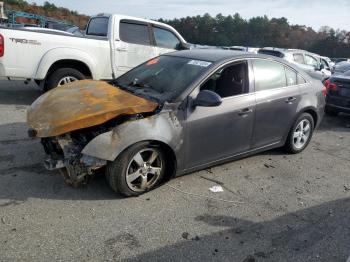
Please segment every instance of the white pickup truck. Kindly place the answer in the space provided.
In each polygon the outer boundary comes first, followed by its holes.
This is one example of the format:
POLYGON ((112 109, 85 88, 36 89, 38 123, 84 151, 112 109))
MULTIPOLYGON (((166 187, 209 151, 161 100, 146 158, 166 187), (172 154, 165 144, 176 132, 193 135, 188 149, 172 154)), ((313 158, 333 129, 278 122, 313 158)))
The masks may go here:
POLYGON ((41 30, 28 30, 22 29, 0 28, 0 78, 6 78, 12 80, 33 80, 42 87, 47 90, 66 83, 87 78, 99 80, 110 80, 124 73, 134 67, 158 55, 176 50, 185 49, 187 45, 185 40, 175 29, 168 25, 154 21, 120 15, 113 15, 101 14, 91 18, 86 28, 86 35, 83 37, 41 30))

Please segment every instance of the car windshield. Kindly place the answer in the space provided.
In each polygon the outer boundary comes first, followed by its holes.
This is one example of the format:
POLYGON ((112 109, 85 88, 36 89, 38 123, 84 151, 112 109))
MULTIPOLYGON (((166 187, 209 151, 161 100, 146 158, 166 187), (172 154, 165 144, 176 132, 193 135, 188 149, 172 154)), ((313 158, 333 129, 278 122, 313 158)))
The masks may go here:
POLYGON ((168 56, 164 55, 150 60, 147 62, 133 69, 115 80, 114 83, 122 89, 126 89, 134 94, 157 100, 157 102, 174 102, 184 90, 204 71, 211 65, 211 62, 173 56, 168 56))

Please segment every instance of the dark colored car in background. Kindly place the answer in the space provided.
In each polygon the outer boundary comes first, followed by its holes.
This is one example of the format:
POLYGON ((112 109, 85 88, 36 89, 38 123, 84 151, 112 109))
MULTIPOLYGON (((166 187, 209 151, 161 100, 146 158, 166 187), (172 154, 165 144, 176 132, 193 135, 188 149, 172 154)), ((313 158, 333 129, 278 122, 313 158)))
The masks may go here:
POLYGON ((330 115, 334 116, 338 115, 338 113, 342 112, 350 114, 350 70, 342 74, 332 75, 329 79, 325 81, 325 85, 327 89, 326 104, 326 113, 330 115))
POLYGON ((47 166, 52 169, 65 169, 67 177, 74 182, 90 175, 97 169, 106 165, 106 177, 111 187, 116 191, 127 196, 136 196, 154 188, 167 178, 202 169, 241 157, 278 147, 283 147, 290 153, 301 153, 310 142, 314 130, 322 119, 325 103, 322 83, 310 77, 297 67, 284 60, 269 56, 222 50, 206 50, 202 49, 176 52, 155 58, 131 70, 110 83, 84 80, 53 89, 34 102, 28 112, 28 123, 32 129, 31 134, 41 138, 46 152, 49 157, 47 166))

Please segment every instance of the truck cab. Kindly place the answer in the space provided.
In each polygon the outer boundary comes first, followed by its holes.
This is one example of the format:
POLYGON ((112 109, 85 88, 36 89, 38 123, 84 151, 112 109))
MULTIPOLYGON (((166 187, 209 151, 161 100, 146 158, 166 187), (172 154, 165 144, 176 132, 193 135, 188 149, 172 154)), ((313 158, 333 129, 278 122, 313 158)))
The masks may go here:
POLYGON ((87 36, 107 37, 110 41, 112 49, 112 63, 115 74, 116 77, 128 71, 138 65, 152 58, 162 54, 176 50, 183 49, 183 44, 186 42, 179 33, 171 27, 167 25, 153 21, 126 16, 116 15, 101 14, 91 18, 88 24, 86 32, 87 36))
POLYGON ((84 36, 79 36, 41 30, 34 30, 6 28, 0 28, 0 78, 34 80, 45 90, 74 81, 83 79, 110 80, 119 76, 140 64, 156 56, 166 53, 187 48, 187 43, 179 33, 172 27, 160 22, 122 15, 110 14, 100 14, 92 17, 87 24, 84 36))

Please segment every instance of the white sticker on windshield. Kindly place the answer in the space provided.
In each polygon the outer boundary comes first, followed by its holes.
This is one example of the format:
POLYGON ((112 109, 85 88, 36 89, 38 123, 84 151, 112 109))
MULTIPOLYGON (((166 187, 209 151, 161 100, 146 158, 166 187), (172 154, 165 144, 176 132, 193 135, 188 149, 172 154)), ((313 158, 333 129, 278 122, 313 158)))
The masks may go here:
POLYGON ((197 60, 190 60, 192 61, 188 62, 188 64, 193 65, 204 67, 207 67, 213 63, 204 61, 197 60))

